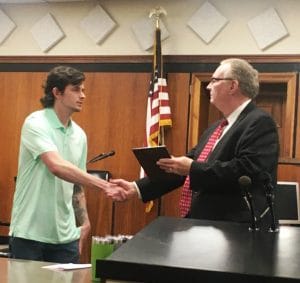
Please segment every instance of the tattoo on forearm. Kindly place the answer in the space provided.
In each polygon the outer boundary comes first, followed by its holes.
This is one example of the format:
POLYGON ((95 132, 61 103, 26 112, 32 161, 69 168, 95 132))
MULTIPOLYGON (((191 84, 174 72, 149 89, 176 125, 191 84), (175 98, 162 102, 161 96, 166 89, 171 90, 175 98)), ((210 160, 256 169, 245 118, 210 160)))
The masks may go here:
POLYGON ((77 224, 81 226, 82 225, 87 221, 88 221, 88 215, 86 205, 86 201, 83 189, 82 187, 76 184, 75 183, 73 191, 73 195, 72 199, 73 207, 75 215, 77 222, 77 224))

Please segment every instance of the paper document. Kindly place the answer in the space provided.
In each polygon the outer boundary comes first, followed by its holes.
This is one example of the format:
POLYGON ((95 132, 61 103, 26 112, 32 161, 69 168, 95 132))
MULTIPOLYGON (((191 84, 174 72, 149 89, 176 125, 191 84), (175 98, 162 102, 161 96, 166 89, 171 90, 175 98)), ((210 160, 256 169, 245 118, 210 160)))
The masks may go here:
POLYGON ((41 268, 44 268, 54 270, 71 270, 75 269, 90 268, 91 266, 91 264, 78 264, 69 263, 65 264, 57 264, 44 266, 41 268))

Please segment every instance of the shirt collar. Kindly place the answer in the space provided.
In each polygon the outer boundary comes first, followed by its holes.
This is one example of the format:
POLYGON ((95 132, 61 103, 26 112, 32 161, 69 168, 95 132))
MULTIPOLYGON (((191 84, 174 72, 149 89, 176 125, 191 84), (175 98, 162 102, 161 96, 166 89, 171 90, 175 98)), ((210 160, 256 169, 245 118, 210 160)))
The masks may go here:
POLYGON ((226 118, 228 122, 228 124, 232 125, 237 119, 238 117, 241 113, 251 101, 251 99, 248 99, 239 106, 226 118))
POLYGON ((47 108, 45 109, 46 115, 49 119, 51 126, 54 128, 60 129, 64 131, 67 131, 67 129, 72 129, 73 123, 71 119, 70 120, 68 125, 66 129, 63 124, 62 124, 53 108, 47 108))

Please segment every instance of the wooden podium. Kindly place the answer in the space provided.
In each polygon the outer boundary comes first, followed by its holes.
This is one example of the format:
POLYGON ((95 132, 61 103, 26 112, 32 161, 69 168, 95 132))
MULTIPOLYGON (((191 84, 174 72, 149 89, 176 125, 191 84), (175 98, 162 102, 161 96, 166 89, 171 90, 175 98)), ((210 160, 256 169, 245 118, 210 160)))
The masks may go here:
POLYGON ((103 279, 124 280, 143 282, 190 282, 207 282, 230 283, 257 282, 261 283, 268 282, 294 282, 300 279, 300 227, 282 226, 279 232, 275 233, 264 231, 250 232, 247 224, 241 224, 225 222, 159 217, 138 233, 129 241, 123 245, 107 258, 97 261, 96 270, 97 276, 103 279))

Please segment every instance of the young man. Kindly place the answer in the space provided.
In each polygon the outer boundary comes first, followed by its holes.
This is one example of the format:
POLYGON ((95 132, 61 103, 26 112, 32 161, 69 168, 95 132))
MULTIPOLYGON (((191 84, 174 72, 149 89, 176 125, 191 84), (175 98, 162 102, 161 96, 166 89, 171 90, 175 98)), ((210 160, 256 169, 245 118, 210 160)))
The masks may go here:
POLYGON ((178 179, 172 182, 168 181, 155 182, 146 177, 135 182, 129 182, 120 179, 113 182, 124 187, 127 192, 127 199, 138 194, 145 203, 183 185, 191 194, 191 200, 190 205, 184 204, 182 217, 213 220, 221 220, 239 222, 250 222, 251 216, 244 200, 239 178, 246 175, 252 181, 251 192, 255 206, 256 218, 261 226, 265 222, 267 226, 271 224, 270 211, 264 213, 268 205, 266 201, 265 176, 270 176, 270 181, 275 188, 277 179, 277 166, 279 151, 278 135, 276 125, 271 116, 255 106, 252 100, 258 95, 259 87, 258 73, 249 63, 241 59, 228 59, 221 62, 220 66, 215 71, 207 88, 210 92, 210 102, 220 110, 226 120, 220 136, 212 142, 211 138, 215 136, 216 130, 220 124, 220 120, 205 131, 201 137, 198 144, 185 156, 168 158, 159 160, 158 165, 164 170, 178 175, 178 179))
MULTIPOLYGON (((90 229, 90 224, 86 208, 86 202, 82 186, 102 189, 106 193, 112 190, 113 185, 101 179, 86 173, 87 139, 84 131, 71 119, 72 113, 81 111, 85 97, 84 81, 85 77, 83 73, 71 67, 65 66, 59 66, 52 69, 48 75, 44 88, 44 95, 40 100, 45 109, 34 112, 27 117, 22 127, 16 188, 13 205, 10 229, 10 236, 11 256, 15 258, 66 263, 73 262, 78 262, 82 243, 88 236, 90 229)), ((116 186, 113 191, 118 192, 116 186)))

